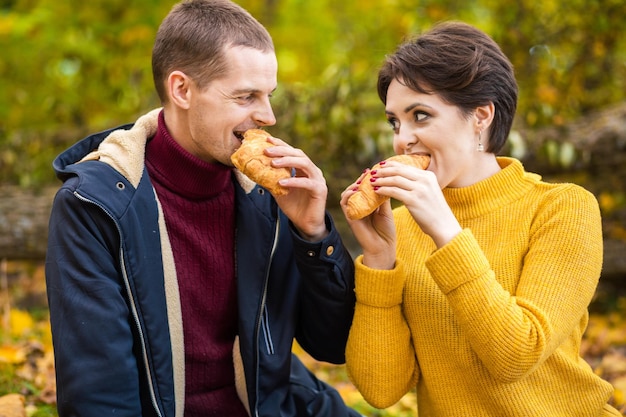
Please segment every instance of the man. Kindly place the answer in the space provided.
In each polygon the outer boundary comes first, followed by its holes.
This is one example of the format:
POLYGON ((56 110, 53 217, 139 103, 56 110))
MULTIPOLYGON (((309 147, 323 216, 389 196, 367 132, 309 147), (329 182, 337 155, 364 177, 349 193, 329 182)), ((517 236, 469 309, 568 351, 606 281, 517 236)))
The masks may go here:
POLYGON ((337 417, 354 415, 335 390, 315 378, 290 352, 294 338, 316 359, 341 364, 354 307, 353 263, 325 209, 327 189, 323 174, 304 153, 275 138, 267 152, 276 167, 288 167, 296 174, 280 184, 290 192, 275 198, 231 167, 230 156, 240 145, 243 131, 276 123, 269 99, 276 87, 277 64, 272 41, 264 27, 238 5, 224 0, 191 0, 178 3, 160 25, 153 51, 153 75, 163 107, 140 117, 136 123, 86 137, 56 158, 53 168, 64 183, 55 198, 51 216, 46 274, 57 375, 58 409, 60 416, 274 416, 318 416, 337 417))

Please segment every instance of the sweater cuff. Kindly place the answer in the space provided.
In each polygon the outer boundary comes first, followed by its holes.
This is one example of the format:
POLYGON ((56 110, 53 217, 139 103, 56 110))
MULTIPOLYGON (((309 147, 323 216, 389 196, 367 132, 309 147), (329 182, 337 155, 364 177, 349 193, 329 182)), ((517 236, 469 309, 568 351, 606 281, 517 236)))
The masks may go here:
POLYGON ((426 266, 443 293, 447 294, 464 284, 482 276, 490 270, 490 265, 472 233, 469 229, 465 229, 447 244, 432 254, 426 261, 426 266))
POLYGON ((402 265, 397 259, 395 269, 389 270, 382 270, 369 268, 362 263, 363 255, 359 255, 355 261, 355 290, 357 302, 375 307, 389 308, 398 305, 402 303, 405 278, 402 265))

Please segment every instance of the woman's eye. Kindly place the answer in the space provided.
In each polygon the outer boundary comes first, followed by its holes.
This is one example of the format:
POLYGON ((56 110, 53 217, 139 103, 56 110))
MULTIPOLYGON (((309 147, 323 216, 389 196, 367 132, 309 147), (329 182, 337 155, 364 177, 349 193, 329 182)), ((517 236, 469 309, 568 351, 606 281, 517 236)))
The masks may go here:
POLYGON ((394 132, 397 132, 399 129, 399 123, 396 119, 390 118, 387 121, 391 127, 394 132))
POLYGON ((417 111, 414 113, 415 121, 417 122, 421 122, 426 120, 430 115, 427 113, 421 111, 417 111))

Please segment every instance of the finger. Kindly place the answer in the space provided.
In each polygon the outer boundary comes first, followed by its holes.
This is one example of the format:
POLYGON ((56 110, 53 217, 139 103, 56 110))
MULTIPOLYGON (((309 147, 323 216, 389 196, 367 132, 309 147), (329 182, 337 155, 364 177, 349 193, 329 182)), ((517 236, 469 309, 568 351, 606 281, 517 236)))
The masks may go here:
POLYGON ((346 205, 347 207, 347 203, 350 197, 356 193, 359 189, 357 184, 353 183, 341 193, 340 198, 340 205, 346 205))
POLYGON ((288 156, 293 157, 297 157, 309 159, 309 158, 303 150, 296 148, 292 146, 280 139, 271 137, 267 140, 274 145, 265 149, 264 151, 266 155, 273 158, 286 157, 288 156))
POLYGON ((327 186, 323 178, 324 177, 318 177, 308 176, 304 176, 296 176, 289 178, 280 180, 279 184, 287 188, 292 188, 303 189, 311 191, 318 195, 321 190, 327 191, 327 186))
POLYGON ((268 139, 269 142, 277 146, 283 146, 292 147, 288 143, 283 140, 282 139, 271 136, 268 139))
POLYGON ((419 178, 420 171, 424 173, 424 171, 414 167, 409 166, 396 162, 390 162, 389 165, 386 165, 370 172, 373 174, 371 175, 377 178, 392 177, 402 177, 410 179, 415 179, 419 178))
POLYGON ((295 169, 295 177, 304 177, 309 178, 315 181, 326 183, 323 173, 320 168, 315 165, 306 155, 302 154, 304 156, 286 156, 273 158, 271 162, 272 166, 278 168, 282 168, 282 167, 295 169))

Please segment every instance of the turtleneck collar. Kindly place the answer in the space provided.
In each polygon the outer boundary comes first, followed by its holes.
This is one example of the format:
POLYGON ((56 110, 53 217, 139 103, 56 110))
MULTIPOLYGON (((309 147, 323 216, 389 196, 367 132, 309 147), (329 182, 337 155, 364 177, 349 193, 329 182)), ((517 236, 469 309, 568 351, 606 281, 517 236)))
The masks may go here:
POLYGON ((520 197, 525 193, 541 178, 537 174, 526 173, 521 162, 513 158, 503 157, 497 157, 498 163, 502 169, 494 175, 468 187, 443 189, 443 193, 448 203, 459 220, 475 218, 492 211, 520 197))
POLYGON ((183 149, 171 136, 165 123, 163 110, 158 117, 158 128, 156 134, 149 142, 146 149, 146 162, 152 179, 171 191, 184 197, 192 199, 202 199, 214 197, 226 189, 230 185, 232 168, 218 163, 210 163, 202 160, 183 149))

